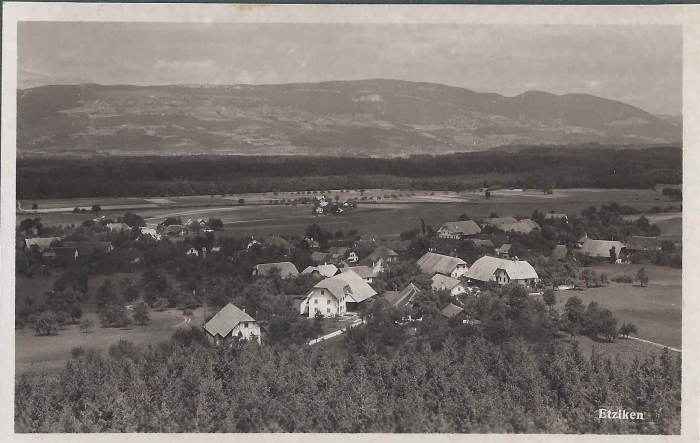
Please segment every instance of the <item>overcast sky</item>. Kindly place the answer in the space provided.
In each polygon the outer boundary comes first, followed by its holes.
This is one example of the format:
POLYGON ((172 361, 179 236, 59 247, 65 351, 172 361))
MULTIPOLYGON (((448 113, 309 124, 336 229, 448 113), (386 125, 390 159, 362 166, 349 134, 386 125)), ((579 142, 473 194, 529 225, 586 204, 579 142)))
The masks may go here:
POLYGON ((222 24, 67 23, 22 22, 18 29, 19 88, 51 84, 73 84, 84 83, 149 85, 189 83, 228 84, 267 84, 386 78, 437 83, 512 96, 531 90, 541 90, 557 94, 587 93, 628 103, 653 113, 681 115, 682 105, 682 35, 680 26, 489 26, 462 25, 222 24))

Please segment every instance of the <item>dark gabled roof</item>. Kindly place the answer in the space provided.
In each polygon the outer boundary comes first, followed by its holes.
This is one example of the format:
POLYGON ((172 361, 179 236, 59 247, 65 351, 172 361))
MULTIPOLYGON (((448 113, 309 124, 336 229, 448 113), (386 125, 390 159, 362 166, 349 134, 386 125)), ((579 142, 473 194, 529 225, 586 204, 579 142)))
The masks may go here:
POLYGON ((628 250, 635 251, 643 251, 647 250, 651 251, 655 250, 659 250, 661 246, 660 241, 655 237, 649 237, 633 236, 627 241, 626 246, 628 250))
POLYGON ((325 261, 329 260, 330 256, 330 254, 329 253, 319 252, 313 252, 310 257, 312 261, 319 263, 325 262, 325 261))
POLYGON ((373 263, 380 259, 384 259, 385 260, 390 257, 395 257, 399 255, 396 252, 384 246, 378 246, 368 257, 373 263))
POLYGON ((549 213, 545 215, 545 219, 568 219, 568 218, 567 214, 557 213, 549 213))
POLYGON ((178 235, 184 228, 184 226, 180 225, 169 225, 171 226, 167 226, 164 232, 167 236, 173 234, 178 235))
POLYGON ((55 248, 48 249, 47 252, 50 251, 54 252, 56 256, 65 258, 69 258, 73 259, 75 258, 75 254, 78 249, 74 247, 53 247, 55 248))
POLYGON ((409 283, 403 290, 399 291, 386 291, 384 294, 384 298, 388 301, 391 306, 399 307, 403 307, 412 305, 415 301, 415 297, 421 292, 413 283, 409 283))
POLYGON ((556 259, 561 260, 565 259, 568 252, 567 246, 563 245, 557 245, 554 249, 551 255, 552 258, 556 259))
POLYGON ((255 322, 255 319, 234 305, 230 303, 222 309, 204 326, 205 330, 213 336, 220 335, 222 338, 227 336, 240 322, 255 322))
POLYGON ((498 229, 504 232, 516 232, 526 234, 530 232, 535 229, 539 229, 540 227, 537 223, 530 219, 525 219, 512 223, 504 223, 497 226, 498 229))
POLYGON ((263 245, 266 246, 273 246, 283 247, 289 249, 291 249, 295 247, 288 242, 288 241, 281 237, 277 236, 270 236, 263 241, 263 245))
POLYGON ((439 230, 445 231, 451 234, 456 234, 468 236, 477 234, 481 232, 481 228, 472 220, 468 220, 466 221, 448 222, 443 225, 439 230))
POLYGON ((466 310, 463 308, 455 305, 451 303, 441 311, 442 315, 448 318, 450 318, 461 313, 466 310))
POLYGON ((622 249, 626 248, 625 244, 618 241, 594 240, 589 238, 582 246, 580 251, 584 254, 593 257, 610 257, 610 250, 613 246, 617 255, 619 255, 622 249))
POLYGON ((428 252, 419 259, 417 263, 423 273, 432 274, 436 273, 449 274, 460 264, 467 264, 463 260, 457 257, 452 257, 434 253, 428 252))
POLYGON ((109 242, 64 242, 63 247, 78 248, 79 254, 84 256, 91 255, 94 251, 98 250, 102 252, 107 252, 113 245, 109 242))
POLYGON ((487 218, 483 220, 482 219, 482 224, 485 224, 496 227, 503 224, 510 223, 517 223, 516 219, 512 217, 498 217, 494 218, 487 218))
POLYGON ((299 275, 299 273, 296 267, 293 263, 289 262, 281 262, 277 263, 271 263, 259 264, 253 267, 258 271, 258 275, 264 276, 268 274, 274 268, 280 269, 280 277, 285 278, 288 276, 293 276, 295 277, 299 275))
POLYGON ((487 247, 492 249, 496 249, 492 241, 491 240, 475 239, 470 239, 470 240, 475 247, 487 247))

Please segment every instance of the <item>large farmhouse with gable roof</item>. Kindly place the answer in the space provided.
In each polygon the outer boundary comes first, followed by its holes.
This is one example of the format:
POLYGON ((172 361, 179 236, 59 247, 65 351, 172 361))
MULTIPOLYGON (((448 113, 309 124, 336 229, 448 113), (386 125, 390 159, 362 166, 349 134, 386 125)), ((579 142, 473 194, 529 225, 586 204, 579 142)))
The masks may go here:
POLYGON ((496 282, 500 287, 514 281, 529 286, 533 286, 539 281, 539 277, 534 269, 527 261, 519 260, 511 260, 487 256, 484 256, 475 261, 465 276, 472 281, 478 284, 482 284, 490 282, 496 282))
POLYGON ((229 303, 204 325, 204 330, 217 342, 235 337, 243 338, 249 340, 254 339, 261 343, 261 330, 257 321, 244 311, 234 305, 229 303))
POLYGON ((428 252, 421 257, 417 262, 423 273, 431 275, 438 273, 454 278, 458 278, 466 273, 468 269, 466 262, 458 257, 454 257, 428 252))
POLYGON ((437 232, 438 238, 445 238, 460 239, 464 237, 475 235, 481 232, 481 228, 472 220, 466 220, 468 221, 447 222, 437 232))
POLYGON ((356 311, 359 304, 376 295, 376 291, 363 280, 359 275, 352 271, 348 271, 330 278, 325 279, 317 283, 308 294, 300 306, 300 314, 313 317, 318 313, 327 317, 333 316, 337 314, 342 315, 348 312, 356 311))

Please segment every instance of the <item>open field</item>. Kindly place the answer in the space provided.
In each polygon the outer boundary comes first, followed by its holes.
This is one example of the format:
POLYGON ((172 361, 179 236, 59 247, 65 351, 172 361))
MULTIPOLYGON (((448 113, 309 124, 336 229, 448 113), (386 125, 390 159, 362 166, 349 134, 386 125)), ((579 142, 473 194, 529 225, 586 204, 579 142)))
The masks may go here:
MULTIPOLYGON (((649 214, 643 215, 652 223, 656 224, 661 230, 661 234, 658 239, 665 240, 670 240, 676 242, 682 242, 682 212, 667 212, 669 213, 649 214)), ((639 215, 628 215, 623 217, 627 220, 635 220, 639 218, 639 215)))
MULTIPOLYGON (((495 212, 500 215, 519 215, 528 216, 536 209, 543 213, 550 211, 576 213, 589 206, 614 202, 631 205, 641 210, 670 202, 657 191, 645 190, 610 190, 577 189, 573 190, 558 190, 549 196, 537 191, 524 191, 504 190, 494 191, 490 199, 486 199, 482 193, 436 193, 432 196, 424 191, 396 199, 384 198, 379 202, 360 203, 358 209, 340 216, 312 216, 310 205, 287 206, 283 205, 255 204, 268 202, 272 198, 295 198, 300 196, 293 193, 281 193, 277 195, 249 194, 227 198, 205 196, 191 197, 171 197, 149 200, 163 202, 155 208, 144 208, 136 211, 152 226, 170 216, 179 216, 185 221, 190 218, 222 218, 226 228, 220 235, 237 237, 248 236, 266 236, 272 233, 286 235, 301 235, 308 224, 317 223, 323 227, 334 231, 356 229, 363 234, 397 235, 401 232, 417 228, 421 219, 437 228, 446 221, 456 219, 463 211, 475 218, 484 218, 495 212), (237 202, 238 198, 246 198, 246 204, 240 207, 237 202)), ((26 217, 41 217, 44 225, 79 224, 95 215, 71 213, 29 214, 23 212, 16 215, 17 224, 26 217)), ((402 193, 395 190, 367 190, 365 194, 369 198, 402 193)), ((105 217, 116 218, 125 210, 101 211, 105 217)), ((342 193, 342 199, 357 197, 360 193, 354 192, 342 193)), ((675 225, 669 224, 670 231, 663 234, 674 235, 675 225)), ((52 200, 46 203, 67 205, 67 200, 57 202, 52 200)), ((104 199, 99 202, 105 206, 112 201, 104 199)), ((41 208, 45 202, 39 202, 41 208)))
MULTIPOLYGON (((92 300, 98 288, 105 279, 110 279, 116 291, 120 291, 118 284, 121 280, 128 278, 137 283, 141 273, 115 273, 110 275, 100 275, 91 277, 85 303, 81 305, 83 317, 94 321, 95 327, 87 334, 80 332, 78 325, 68 325, 55 336, 37 336, 29 325, 23 330, 15 331, 15 373, 23 373, 54 372, 60 370, 71 357, 70 352, 73 347, 93 348, 106 356, 109 346, 123 338, 138 344, 152 344, 164 340, 169 340, 175 328, 180 326, 201 325, 205 316, 203 307, 195 310, 187 323, 179 311, 172 309, 164 312, 150 311, 151 321, 146 325, 131 325, 128 329, 112 328, 101 328, 97 312, 92 300)), ((16 309, 23 307, 26 298, 31 298, 36 303, 41 303, 45 292, 51 291, 56 276, 33 278, 17 277, 16 282, 16 309)))
MULTIPOLYGON (((586 304, 596 300, 602 307, 610 309, 621 322, 631 322, 639 328, 638 337, 660 344, 681 349, 682 335, 682 270, 651 265, 645 265, 649 273, 649 284, 645 287, 641 287, 637 284, 620 284, 612 282, 606 287, 585 289, 585 291, 556 291, 559 310, 563 310, 566 302, 571 296, 577 296, 586 304)), ((642 265, 613 265, 597 266, 593 268, 596 272, 606 272, 610 278, 618 274, 629 274, 634 276, 642 265)))

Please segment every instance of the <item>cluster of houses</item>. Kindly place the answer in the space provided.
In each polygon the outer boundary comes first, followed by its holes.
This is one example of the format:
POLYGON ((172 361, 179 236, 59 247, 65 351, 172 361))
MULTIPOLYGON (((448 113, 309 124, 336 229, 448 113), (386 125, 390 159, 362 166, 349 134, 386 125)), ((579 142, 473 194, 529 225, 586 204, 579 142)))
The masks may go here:
POLYGON ((155 230, 157 235, 169 237, 183 237, 189 235, 190 232, 213 232, 213 230, 204 219, 190 219, 184 224, 171 224, 166 226, 164 221, 158 224, 155 230))
POLYGON ((334 202, 323 195, 314 197, 312 213, 315 215, 336 215, 341 214, 349 210, 357 207, 357 202, 353 199, 349 199, 343 202, 338 201, 334 202))

